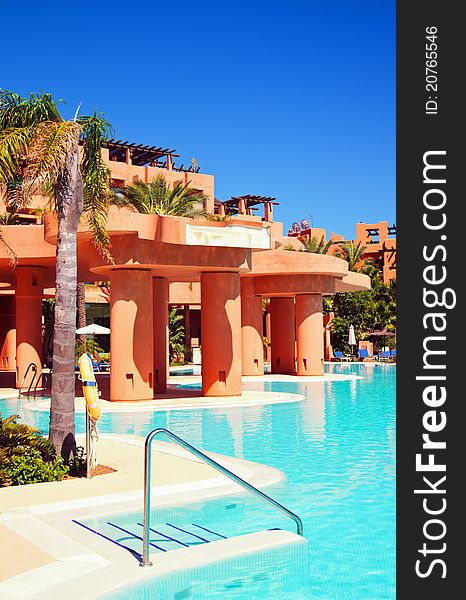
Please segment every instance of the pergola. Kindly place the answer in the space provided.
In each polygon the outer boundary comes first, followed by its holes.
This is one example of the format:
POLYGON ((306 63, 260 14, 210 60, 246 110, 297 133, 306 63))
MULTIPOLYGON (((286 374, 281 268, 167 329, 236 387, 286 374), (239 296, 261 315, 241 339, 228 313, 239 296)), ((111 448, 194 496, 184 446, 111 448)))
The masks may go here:
POLYGON ((245 195, 241 196, 233 196, 228 200, 221 203, 225 209, 226 212, 233 214, 245 214, 252 215, 252 211, 258 210, 258 205, 264 205, 270 209, 274 205, 278 205, 279 203, 274 201, 277 199, 275 197, 271 197, 259 195, 245 195))
POLYGON ((117 140, 112 140, 107 141, 104 145, 109 151, 109 156, 110 160, 129 163, 138 166, 150 166, 162 168, 169 168, 176 171, 199 172, 200 166, 191 166, 188 168, 184 168, 184 163, 176 167, 174 159, 181 156, 173 149, 132 143, 127 141, 117 140))

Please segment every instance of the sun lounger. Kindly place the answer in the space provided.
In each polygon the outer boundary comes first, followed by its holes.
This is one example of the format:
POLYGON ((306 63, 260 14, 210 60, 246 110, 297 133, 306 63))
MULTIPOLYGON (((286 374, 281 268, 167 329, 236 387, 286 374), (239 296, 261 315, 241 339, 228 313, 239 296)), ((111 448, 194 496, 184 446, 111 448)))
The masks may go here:
POLYGON ((344 354, 343 352, 339 351, 335 351, 333 352, 335 360, 344 361, 350 361, 351 359, 351 357, 344 354))
POLYGON ((365 348, 360 348, 359 351, 359 358, 361 361, 368 362, 373 361, 375 360, 374 356, 370 355, 369 354, 368 350, 365 348))

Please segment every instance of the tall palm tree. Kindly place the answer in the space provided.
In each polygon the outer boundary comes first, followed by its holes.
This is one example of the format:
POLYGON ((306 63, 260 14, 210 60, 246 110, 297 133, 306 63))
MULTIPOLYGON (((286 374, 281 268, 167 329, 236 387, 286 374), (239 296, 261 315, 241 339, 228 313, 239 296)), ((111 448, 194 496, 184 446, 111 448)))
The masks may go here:
POLYGON ((112 202, 120 206, 125 206, 144 214, 150 214, 192 217, 205 215, 205 210, 198 208, 199 204, 203 205, 206 197, 203 193, 179 182, 171 190, 163 175, 158 175, 152 183, 137 181, 115 192, 112 202))
POLYGON ((64 457, 68 458, 75 449, 74 403, 75 395, 74 355, 76 320, 76 292, 77 270, 76 241, 78 225, 84 209, 96 245, 104 256, 109 257, 109 238, 105 228, 109 199, 110 172, 101 155, 101 145, 110 133, 110 126, 100 113, 67 121, 62 117, 55 102, 50 94, 33 94, 25 98, 13 92, 0 91, 0 185, 7 202, 18 208, 28 205, 33 192, 50 196, 58 217, 58 230, 56 250, 56 289, 54 327, 52 396, 50 414, 50 440, 64 457), (82 143, 82 155, 78 149, 82 143))
POLYGON ((365 268, 371 263, 371 259, 365 259, 363 256, 367 246, 363 245, 360 240, 357 244, 351 240, 351 241, 338 242, 339 250, 335 251, 335 256, 343 259, 348 262, 348 269, 351 271, 360 271, 365 268))

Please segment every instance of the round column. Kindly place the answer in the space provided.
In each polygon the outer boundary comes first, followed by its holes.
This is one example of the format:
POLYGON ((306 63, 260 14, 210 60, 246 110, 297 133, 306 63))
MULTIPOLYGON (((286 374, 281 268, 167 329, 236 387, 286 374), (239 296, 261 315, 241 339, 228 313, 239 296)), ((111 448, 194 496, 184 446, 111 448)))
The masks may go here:
POLYGON ((110 358, 111 362, 110 377, 110 401, 118 401, 149 400, 153 399, 154 375, 152 310, 152 277, 150 271, 139 269, 117 269, 111 272, 110 289, 110 358))
POLYGON ((242 360, 242 374, 246 376, 260 375, 264 375, 263 346, 262 335, 263 331, 262 306, 262 302, 261 297, 254 296, 254 281, 252 277, 243 277, 241 280, 241 326, 242 360))
POLYGON ((242 391, 241 378, 241 318, 240 295, 240 277, 238 272, 213 272, 201 274, 201 342, 202 364, 202 392, 204 396, 226 396, 241 395, 242 391))
POLYGON ((322 375, 324 371, 323 366, 324 355, 323 340, 323 329, 322 296, 319 294, 306 294, 296 296, 296 321, 297 343, 297 375, 303 376, 306 375, 315 376, 322 375))
POLYGON ((16 274, 16 387, 20 386, 23 381, 23 387, 28 387, 34 374, 30 370, 27 379, 23 380, 29 364, 34 363, 37 368, 37 378, 42 371, 42 297, 43 293, 42 274, 40 269, 31 267, 16 267, 16 274))
POLYGON ((0 371, 16 371, 16 312, 15 297, 11 295, 0 297, 0 371))
POLYGON ((168 359, 168 308, 167 285, 165 278, 153 278, 153 322, 154 364, 154 387, 155 393, 166 393, 167 387, 168 359))
POLYGON ((272 373, 295 373, 295 331, 294 298, 278 298, 270 299, 271 327, 271 363, 272 373))

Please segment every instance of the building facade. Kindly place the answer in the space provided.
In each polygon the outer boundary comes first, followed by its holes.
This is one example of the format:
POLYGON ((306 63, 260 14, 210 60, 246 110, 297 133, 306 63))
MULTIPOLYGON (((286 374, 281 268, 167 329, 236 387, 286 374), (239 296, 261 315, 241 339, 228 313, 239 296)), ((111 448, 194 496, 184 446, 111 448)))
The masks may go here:
MULTIPOLYGON (((168 355, 168 306, 173 305, 199 311, 200 325, 192 326, 190 334, 201 346, 203 396, 240 396, 242 376, 262 376, 264 371, 262 298, 270 300, 271 367, 273 372, 312 376, 322 375, 324 355, 323 295, 370 288, 368 276, 348 271, 347 262, 333 256, 283 251, 289 237, 283 236, 283 225, 273 218, 274 198, 255 196, 234 197, 224 203, 214 201, 214 176, 200 173, 198 168, 177 166, 178 155, 173 150, 111 141, 103 151, 111 171, 113 187, 118 188, 138 180, 150 183, 160 173, 171 186, 179 181, 205 193, 205 211, 218 216, 210 218, 189 218, 137 213, 126 208, 110 207, 107 226, 111 241, 112 263, 103 258, 95 248, 85 221, 80 224, 77 237, 78 281, 90 283, 106 281, 110 316, 110 374, 109 399, 113 401, 149 400, 167 391, 168 355)), ((23 382, 28 365, 34 362, 39 373, 43 365, 42 338, 42 300, 54 295, 57 228, 56 215, 48 210, 47 200, 39 196, 34 198, 27 214, 34 217, 29 224, 1 226, 4 245, 0 250, 0 370, 14 378, 17 387, 23 382), (13 267, 7 248, 13 249, 17 260, 13 267)), ((101 294, 96 286, 91 293, 101 294)))

